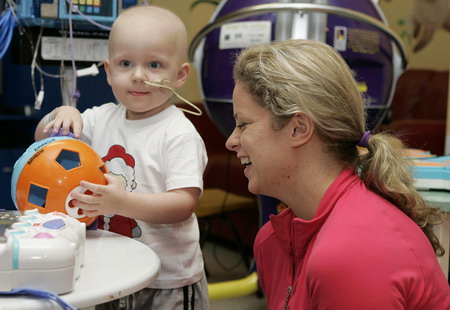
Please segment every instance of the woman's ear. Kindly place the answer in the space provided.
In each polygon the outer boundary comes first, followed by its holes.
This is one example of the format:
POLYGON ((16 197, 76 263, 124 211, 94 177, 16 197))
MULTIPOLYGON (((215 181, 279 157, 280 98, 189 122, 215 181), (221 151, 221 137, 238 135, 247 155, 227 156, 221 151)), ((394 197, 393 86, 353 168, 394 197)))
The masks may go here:
POLYGON ((177 79, 174 84, 174 86, 176 89, 180 88, 184 85, 186 81, 190 70, 190 66, 189 63, 183 63, 180 68, 178 72, 177 79))
POLYGON ((313 135, 315 126, 313 121, 303 112, 299 112, 294 115, 290 122, 291 136, 291 141, 294 146, 302 146, 310 140, 313 135))

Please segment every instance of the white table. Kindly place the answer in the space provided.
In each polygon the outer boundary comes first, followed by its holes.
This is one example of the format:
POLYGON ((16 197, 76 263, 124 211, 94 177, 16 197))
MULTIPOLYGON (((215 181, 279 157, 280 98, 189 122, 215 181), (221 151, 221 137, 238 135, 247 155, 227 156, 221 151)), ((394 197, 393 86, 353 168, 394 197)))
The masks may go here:
POLYGON ((449 274, 450 231, 450 192, 432 190, 428 191, 424 190, 419 192, 426 202, 431 206, 437 207, 441 209, 446 212, 446 218, 445 222, 436 227, 435 232, 445 250, 445 255, 438 258, 438 260, 447 278, 449 274))
MULTIPOLYGON (((81 273, 72 292, 61 295, 61 298, 73 306, 79 308, 86 308, 126 296, 146 287, 158 277, 160 268, 160 261, 154 251, 136 240, 113 233, 101 230, 89 230, 87 234, 85 253, 85 264, 81 269, 81 273)), ((25 297, 0 297, 0 309, 16 310, 31 309, 49 310, 62 308, 55 302, 48 300, 25 297)))

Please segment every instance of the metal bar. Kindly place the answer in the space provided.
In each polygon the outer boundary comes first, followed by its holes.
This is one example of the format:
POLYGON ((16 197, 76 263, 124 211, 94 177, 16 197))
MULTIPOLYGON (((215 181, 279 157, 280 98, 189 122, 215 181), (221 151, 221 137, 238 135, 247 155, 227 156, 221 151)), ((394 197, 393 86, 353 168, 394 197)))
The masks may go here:
POLYGON ((188 53, 190 61, 193 61, 195 50, 206 35, 223 24, 239 19, 260 14, 284 11, 297 11, 308 12, 329 13, 346 17, 360 21, 376 28, 390 37, 395 44, 401 55, 403 69, 407 68, 408 60, 408 56, 406 50, 400 37, 382 22, 381 21, 366 14, 354 10, 323 4, 297 3, 272 3, 246 7, 235 11, 221 17, 210 23, 200 30, 198 34, 193 39, 190 44, 188 53))

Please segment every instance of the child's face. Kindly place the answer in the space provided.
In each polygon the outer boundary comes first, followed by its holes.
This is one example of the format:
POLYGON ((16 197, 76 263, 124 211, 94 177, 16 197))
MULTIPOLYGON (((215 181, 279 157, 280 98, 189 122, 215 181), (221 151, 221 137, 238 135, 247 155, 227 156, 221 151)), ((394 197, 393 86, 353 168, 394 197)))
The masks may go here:
POLYGON ((123 23, 115 29, 110 39, 109 59, 105 63, 108 82, 111 86, 116 99, 127 108, 127 119, 142 119, 156 114, 168 107, 168 100, 172 94, 169 90, 155 87, 145 84, 144 81, 153 82, 160 80, 166 85, 175 88, 181 87, 186 80, 190 65, 184 62, 184 44, 180 44, 178 34, 169 27, 165 27, 163 24, 152 21, 133 22, 123 23))

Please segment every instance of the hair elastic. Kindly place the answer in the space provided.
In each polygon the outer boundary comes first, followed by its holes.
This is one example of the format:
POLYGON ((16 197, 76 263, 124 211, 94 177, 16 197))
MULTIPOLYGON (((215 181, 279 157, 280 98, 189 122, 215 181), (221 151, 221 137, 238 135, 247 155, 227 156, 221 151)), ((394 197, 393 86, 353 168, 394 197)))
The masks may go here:
POLYGON ((368 142, 372 134, 370 130, 367 130, 363 135, 359 141, 358 140, 357 146, 365 148, 368 146, 368 142))

